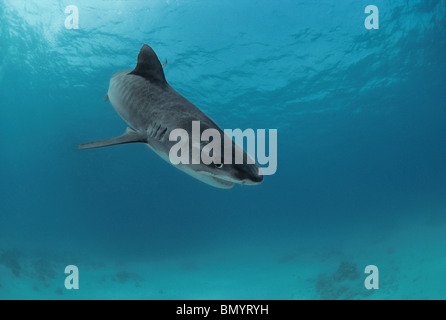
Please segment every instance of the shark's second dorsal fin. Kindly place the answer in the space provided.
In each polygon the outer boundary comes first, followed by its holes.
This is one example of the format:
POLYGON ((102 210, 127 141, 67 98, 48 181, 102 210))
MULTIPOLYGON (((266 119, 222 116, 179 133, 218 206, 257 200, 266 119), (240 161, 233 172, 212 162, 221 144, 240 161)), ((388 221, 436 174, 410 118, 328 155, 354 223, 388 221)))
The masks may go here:
POLYGON ((144 44, 140 51, 136 68, 129 74, 131 74, 140 76, 150 81, 154 82, 158 82, 165 83, 166 81, 164 73, 163 68, 156 54, 152 48, 146 44, 144 44))

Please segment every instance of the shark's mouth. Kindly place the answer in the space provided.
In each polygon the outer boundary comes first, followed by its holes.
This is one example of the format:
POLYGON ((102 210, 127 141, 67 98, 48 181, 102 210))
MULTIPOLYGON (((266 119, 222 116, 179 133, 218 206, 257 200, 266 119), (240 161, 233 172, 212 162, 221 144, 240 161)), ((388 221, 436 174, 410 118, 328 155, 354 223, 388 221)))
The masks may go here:
POLYGON ((229 189, 233 187, 235 183, 239 183, 240 182, 232 181, 224 177, 217 176, 209 172, 205 171, 192 171, 195 173, 188 173, 192 175, 197 179, 205 183, 218 188, 229 189))
POLYGON ((216 181, 217 183, 231 187, 235 184, 248 185, 256 185, 260 183, 261 182, 255 182, 248 179, 243 180, 239 180, 228 177, 221 177, 205 171, 201 171, 200 173, 204 176, 209 177, 216 181))
POLYGON ((227 186, 227 188, 231 188, 235 185, 234 184, 233 182, 218 178, 214 176, 209 176, 219 184, 224 185, 222 186, 227 186))
MULTIPOLYGON (((178 169, 195 178, 196 179, 214 187, 224 189, 229 189, 233 187, 235 183, 239 183, 241 182, 226 180, 224 179, 205 171, 195 171, 187 166, 179 165, 173 165, 178 169)), ((151 145, 147 143, 147 146, 151 149, 163 159, 172 165, 167 155, 159 151, 151 145)))
POLYGON ((196 179, 214 187, 224 189, 229 189, 233 187, 234 186, 234 182, 218 177, 217 176, 205 171, 196 171, 191 169, 186 166, 175 166, 175 167, 188 174, 196 179))

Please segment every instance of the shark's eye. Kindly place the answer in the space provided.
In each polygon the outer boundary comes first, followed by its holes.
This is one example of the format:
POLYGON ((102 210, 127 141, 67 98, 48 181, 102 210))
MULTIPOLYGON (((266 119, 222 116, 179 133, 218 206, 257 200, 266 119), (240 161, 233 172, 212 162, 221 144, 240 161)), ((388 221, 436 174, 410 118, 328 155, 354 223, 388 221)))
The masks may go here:
POLYGON ((219 169, 223 167, 223 163, 217 164, 219 163, 214 163, 215 168, 218 168, 219 169))

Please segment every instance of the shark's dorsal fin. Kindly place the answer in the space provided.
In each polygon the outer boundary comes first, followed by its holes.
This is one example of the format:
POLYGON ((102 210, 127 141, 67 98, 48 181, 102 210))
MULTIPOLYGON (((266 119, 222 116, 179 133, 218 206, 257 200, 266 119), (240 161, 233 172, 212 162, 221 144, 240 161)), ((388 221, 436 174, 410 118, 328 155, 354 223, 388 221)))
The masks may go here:
POLYGON ((136 68, 129 74, 131 74, 140 76, 148 80, 153 82, 157 82, 166 83, 166 81, 162 65, 153 49, 145 43, 140 51, 136 68))

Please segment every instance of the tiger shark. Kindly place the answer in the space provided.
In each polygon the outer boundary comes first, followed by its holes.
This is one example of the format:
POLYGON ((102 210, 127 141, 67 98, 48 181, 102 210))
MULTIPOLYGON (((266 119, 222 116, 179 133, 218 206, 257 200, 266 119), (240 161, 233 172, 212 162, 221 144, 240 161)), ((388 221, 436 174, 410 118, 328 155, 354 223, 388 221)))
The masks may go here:
MULTIPOLYGON (((130 143, 143 143, 147 145, 162 158, 179 169, 199 180, 214 187, 227 189, 231 188, 236 184, 254 185, 262 182, 263 176, 256 162, 238 145, 231 138, 232 161, 215 161, 210 164, 203 163, 193 164, 193 162, 174 164, 169 160, 169 153, 175 142, 168 138, 174 129, 182 129, 192 136, 193 122, 199 121, 201 134, 205 129, 216 129, 221 135, 222 139, 228 139, 222 129, 203 112, 169 85, 165 77, 163 66, 152 48, 146 44, 140 49, 135 70, 121 71, 112 76, 105 101, 109 100, 116 111, 128 125, 126 131, 119 137, 83 144, 77 148, 82 149, 90 149, 130 143), (237 151, 243 154, 243 163, 238 165, 234 158, 237 151)), ((189 148, 203 148, 203 144, 198 145, 190 144, 189 148)))

